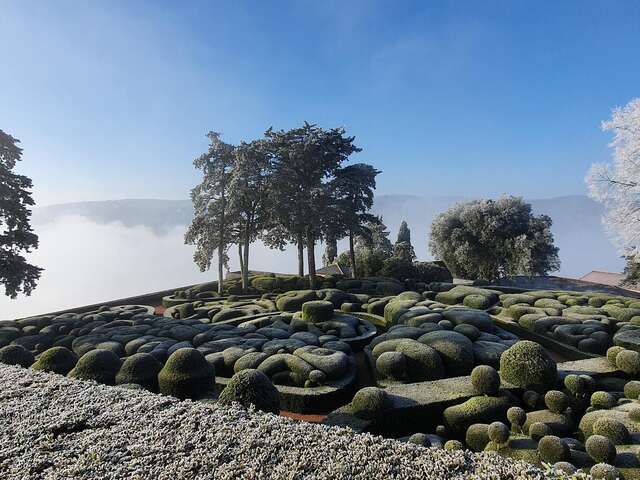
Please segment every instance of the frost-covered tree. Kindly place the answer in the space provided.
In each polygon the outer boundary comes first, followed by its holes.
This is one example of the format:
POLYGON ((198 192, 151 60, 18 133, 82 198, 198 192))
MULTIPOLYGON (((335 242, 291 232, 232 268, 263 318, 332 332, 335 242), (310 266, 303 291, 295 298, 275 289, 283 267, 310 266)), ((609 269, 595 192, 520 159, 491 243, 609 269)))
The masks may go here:
POLYGON ((28 295, 34 289, 43 269, 29 264, 21 253, 27 253, 38 247, 38 237, 32 230, 30 223, 31 208, 34 204, 31 194, 32 182, 30 178, 14 173, 13 169, 22 158, 22 149, 17 146, 18 140, 0 129, 0 283, 4 285, 6 295, 12 298, 16 297, 19 292, 28 295))
MULTIPOLYGON (((586 180, 590 190, 591 197, 603 204, 605 208, 604 223, 620 253, 631 263, 640 263, 640 98, 636 98, 622 108, 617 108, 613 111, 611 119, 602 123, 603 130, 613 132, 614 137, 611 146, 613 150, 613 160, 609 163, 599 163, 592 165, 586 180)), ((627 272, 636 271, 628 265, 627 272)))

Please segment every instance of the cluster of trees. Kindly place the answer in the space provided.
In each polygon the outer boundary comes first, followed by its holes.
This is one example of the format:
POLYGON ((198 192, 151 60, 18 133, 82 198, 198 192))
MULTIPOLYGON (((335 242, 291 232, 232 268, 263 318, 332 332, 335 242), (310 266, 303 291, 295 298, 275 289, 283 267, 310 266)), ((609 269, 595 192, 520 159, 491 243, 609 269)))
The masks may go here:
POLYGON ((268 246, 281 249, 289 242, 298 247, 298 273, 304 276, 304 251, 306 247, 310 287, 316 287, 315 244, 323 239, 330 246, 325 257, 332 262, 337 254, 337 240, 348 236, 351 247, 349 256, 352 272, 356 272, 355 237, 366 235, 368 224, 376 224, 376 218, 367 212, 373 204, 373 192, 379 171, 370 165, 361 163, 343 166, 351 154, 362 151, 343 128, 325 129, 305 122, 301 127, 285 130, 267 130, 263 138, 234 145, 224 142, 219 133, 209 132, 209 150, 194 160, 194 166, 203 172, 203 181, 190 192, 194 207, 194 218, 185 235, 185 243, 196 246, 194 260, 202 271, 210 268, 213 255, 217 251, 218 261, 219 289, 222 290, 223 266, 227 265, 229 249, 236 244, 241 267, 243 288, 247 289, 251 244, 259 238, 268 246))
POLYGON ((611 163, 598 163, 593 165, 586 179, 592 198, 602 203, 605 209, 604 223, 622 256, 626 259, 627 263, 625 270, 626 278, 625 284, 640 284, 640 97, 629 102, 625 107, 614 109, 611 119, 602 123, 603 130, 613 132, 613 158, 611 163))
POLYGON ((532 214, 531 206, 518 197, 504 197, 497 200, 479 200, 458 204, 436 217, 431 226, 430 249, 435 257, 444 261, 454 275, 458 278, 492 280, 507 276, 520 275, 534 276, 545 275, 560 268, 560 261, 551 230, 552 219, 545 215, 536 216, 532 214))

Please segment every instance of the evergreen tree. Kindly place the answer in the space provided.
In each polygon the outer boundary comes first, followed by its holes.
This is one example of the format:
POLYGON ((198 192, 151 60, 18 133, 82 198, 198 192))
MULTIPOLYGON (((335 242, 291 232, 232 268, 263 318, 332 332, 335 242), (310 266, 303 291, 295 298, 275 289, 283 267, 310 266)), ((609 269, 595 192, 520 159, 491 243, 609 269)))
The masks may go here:
POLYGON ((38 237, 32 230, 30 223, 31 208, 34 204, 31 194, 32 182, 30 178, 13 172, 16 163, 21 161, 22 149, 17 146, 20 141, 0 129, 0 220, 3 230, 0 236, 0 283, 4 285, 6 295, 14 299, 20 292, 29 295, 35 287, 43 269, 28 263, 22 253, 27 253, 38 247, 38 237))
POLYGON ((411 233, 406 221, 403 220, 400 226, 396 242, 394 246, 394 256, 405 261, 412 262, 416 259, 415 251, 411 243, 411 233))

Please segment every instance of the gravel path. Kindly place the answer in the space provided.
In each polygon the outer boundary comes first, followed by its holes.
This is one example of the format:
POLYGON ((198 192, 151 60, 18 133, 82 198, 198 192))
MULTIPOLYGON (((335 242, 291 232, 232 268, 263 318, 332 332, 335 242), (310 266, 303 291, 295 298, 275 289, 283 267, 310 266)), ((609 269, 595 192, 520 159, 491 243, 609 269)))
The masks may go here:
POLYGON ((349 430, 299 422, 276 416, 230 407, 184 401, 149 393, 71 380, 61 376, 34 372, 16 367, 0 366, 0 479, 56 479, 71 478, 102 479, 217 479, 337 479, 514 478, 544 478, 543 474, 532 466, 489 454, 478 455, 469 452, 428 449, 370 435, 355 434, 349 430))

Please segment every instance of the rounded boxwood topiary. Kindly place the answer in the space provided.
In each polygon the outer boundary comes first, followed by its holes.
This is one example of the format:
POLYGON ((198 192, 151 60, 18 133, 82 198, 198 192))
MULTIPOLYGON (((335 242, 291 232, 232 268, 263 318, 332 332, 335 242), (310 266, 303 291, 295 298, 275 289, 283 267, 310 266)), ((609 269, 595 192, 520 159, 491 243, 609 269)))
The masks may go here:
POLYGON ((628 415, 630 419, 636 422, 640 422, 640 405, 635 405, 628 410, 628 415))
POLYGON ((558 413, 562 413, 568 408, 569 404, 569 399, 566 394, 561 391, 555 390, 551 390, 546 393, 544 398, 546 406, 551 412, 558 413))
POLYGON ((444 445, 444 449, 449 451, 456 450, 463 450, 464 448, 464 444, 458 440, 448 440, 444 445))
POLYGON ((615 467, 607 463, 597 463, 591 467, 590 472, 591 477, 595 480, 618 480, 621 478, 620 471, 615 467))
POLYGON ((488 309, 492 304, 491 299, 486 296, 482 295, 475 294, 471 294, 464 297, 463 304, 464 305, 471 308, 482 310, 488 309))
POLYGON ((529 427, 529 435, 532 439, 537 441, 546 436, 552 435, 553 432, 550 426, 545 423, 541 422, 533 422, 529 427))
POLYGON ((625 350, 623 347, 619 346, 613 346, 606 350, 606 356, 608 360, 612 365, 616 366, 616 358, 618 353, 625 350))
POLYGON ((532 409, 536 409, 540 401, 541 397, 539 393, 532 390, 528 390, 523 393, 522 398, 524 404, 527 408, 532 409))
POLYGON ((382 416, 382 415, 388 406, 389 401, 387 393, 382 389, 375 387, 365 387, 356 392, 352 400, 351 406, 355 416, 366 419, 376 419, 382 416))
POLYGON ((159 392, 166 395, 170 395, 181 399, 190 398, 196 398, 204 393, 213 389, 215 384, 215 370, 213 366, 207 362, 201 352, 192 348, 180 348, 171 354, 167 360, 164 366, 158 375, 158 382, 159 392))
POLYGON ((595 387, 595 381, 590 377, 586 375, 582 375, 570 374, 565 377, 564 383, 566 388, 576 397, 581 397, 593 391, 595 387))
POLYGON ((479 394, 494 395, 498 393, 500 386, 500 377, 497 371, 493 367, 486 365, 481 365, 474 368, 471 373, 471 381, 474 388, 479 394))
POLYGON ((279 311, 292 312, 300 311, 303 304, 309 301, 317 300, 317 293, 313 290, 295 290, 293 291, 289 291, 279 295, 276 299, 276 306, 279 311))
POLYGON ((34 370, 49 372, 63 375, 67 375, 75 366, 78 360, 77 354, 65 347, 52 347, 41 354, 35 363, 30 367, 34 370))
POLYGON ((630 350, 623 350, 616 355, 616 366, 621 370, 631 376, 636 377, 640 374, 640 353, 630 350))
POLYGON ((534 342, 525 340, 517 342, 503 353, 500 358, 500 375, 506 381, 522 388, 530 388, 536 390, 545 390, 554 386, 557 379, 557 368, 556 363, 548 354, 541 345, 534 342))
POLYGON ((554 463, 566 460, 570 457, 570 450, 567 444, 558 437, 553 435, 548 435, 540 438, 538 445, 537 450, 541 460, 548 463, 554 463))
POLYGON ((20 345, 8 345, 0 348, 0 363, 11 365, 20 366, 24 368, 27 368, 34 363, 34 355, 24 347, 20 345))
POLYGON ((253 405, 256 409, 274 414, 278 414, 280 410, 280 395, 277 389, 265 374, 255 369, 244 369, 233 375, 226 387, 222 391, 218 399, 219 404, 229 404, 233 402, 237 402, 246 407, 253 405))
POLYGON ((303 320, 314 323, 324 322, 330 320, 334 314, 334 307, 331 302, 323 300, 316 300, 312 301, 308 301, 302 304, 302 316, 303 320))
POLYGON ((84 380, 91 380, 108 385, 115 385, 115 376, 120 368, 121 363, 119 357, 110 350, 94 349, 84 354, 78 361, 73 369, 68 373, 68 377, 84 380))
POLYGON ((607 437, 600 435, 592 435, 586 440, 585 445, 586 451, 593 460, 598 463, 613 463, 616 456, 616 449, 614 443, 607 437))
POLYGON ((626 398, 634 400, 638 399, 640 396, 640 381, 630 381, 625 384, 624 389, 624 394, 626 398))
POLYGON ((465 436, 465 442, 469 448, 475 451, 479 452, 483 451, 490 440, 488 434, 488 429, 489 425, 482 423, 476 423, 468 427, 465 436))
POLYGON ((507 418, 511 424, 514 431, 518 432, 522 432, 522 428, 526 421, 526 414, 525 410, 520 407, 515 406, 507 409, 507 418))
POLYGON ((621 444, 626 444, 629 439, 629 432, 626 426, 621 421, 608 417, 602 417, 595 421, 592 428, 593 434, 604 436, 610 440, 616 445, 621 444))
POLYGON ((116 385, 127 384, 136 384, 140 385, 146 389, 154 392, 158 390, 158 375, 163 365, 152 355, 148 353, 138 353, 126 358, 115 378, 116 385))
POLYGON ((617 401, 615 397, 611 393, 604 391, 597 391, 592 394, 590 403, 593 408, 598 409, 610 409, 617 405, 617 401))
POLYGON ((376 369, 383 377, 395 380, 402 380, 405 376, 407 365, 407 360, 404 354, 394 351, 389 351, 381 354, 376 361, 376 369))
POLYGON ((577 472, 577 468, 569 462, 565 461, 555 462, 552 467, 555 471, 569 476, 573 475, 577 472))
POLYGON ((490 440, 491 441, 497 444, 502 445, 508 442, 510 433, 508 427, 502 422, 497 421, 490 424, 487 430, 487 433, 490 440))
POLYGON ((411 443, 425 447, 430 447, 431 445, 431 441, 427 435, 423 433, 414 433, 408 438, 407 443, 411 443))

